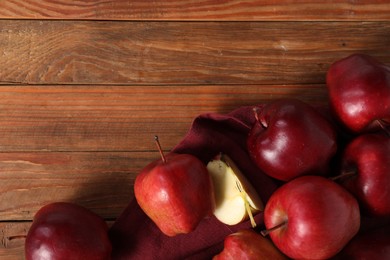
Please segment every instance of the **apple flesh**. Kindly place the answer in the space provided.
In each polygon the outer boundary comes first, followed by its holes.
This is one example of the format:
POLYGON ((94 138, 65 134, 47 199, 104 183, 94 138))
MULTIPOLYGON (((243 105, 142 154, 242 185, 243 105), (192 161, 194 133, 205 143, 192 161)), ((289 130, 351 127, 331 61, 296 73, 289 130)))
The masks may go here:
POLYGON ((193 231, 206 216, 212 214, 214 206, 214 199, 212 181, 205 164, 196 157, 189 154, 183 154, 171 153, 164 157, 159 147, 162 157, 150 163, 137 175, 134 185, 134 194, 138 203, 141 208, 157 226, 162 232, 168 236, 174 236, 178 234, 185 234, 193 231))
POLYGON ((371 56, 363 54, 354 54, 337 61, 331 65, 327 73, 327 86, 329 94, 330 105, 336 117, 347 129, 357 133, 388 125, 390 122, 390 67, 379 62, 371 56))
POLYGON ((268 104, 255 113, 257 119, 248 136, 247 143, 249 153, 252 159, 260 169, 270 176, 279 180, 288 181, 298 176, 312 174, 326 174, 330 159, 335 155, 337 148, 336 137, 336 133, 329 121, 311 106, 308 104, 296 99, 279 99, 268 104))
POLYGON ((269 234, 276 247, 289 257, 295 259, 327 259, 337 254, 357 233, 360 227, 360 213, 358 204, 355 198, 346 190, 338 184, 326 178, 319 176, 301 176, 279 187, 271 196, 265 207, 264 214, 264 220, 267 231, 263 234, 269 234))
POLYGON ((222 252, 217 255, 213 257, 213 260, 232 260, 241 259, 252 260, 265 259, 280 260, 284 260, 289 259, 279 251, 273 244, 270 240, 266 238, 252 230, 246 229, 232 234, 227 236, 224 241, 224 247, 222 252))
POLYGON ((353 139, 347 146, 344 152, 342 162, 342 173, 339 179, 342 185, 352 193, 357 198, 361 205, 363 211, 368 215, 382 217, 390 217, 390 137, 384 134, 376 133, 370 134, 363 134, 353 139))
POLYGON ((70 260, 68 259, 81 260, 87 259, 96 260, 109 260, 111 255, 112 246, 108 237, 108 228, 105 222, 96 214, 81 206, 72 203, 56 202, 47 205, 41 208, 35 215, 25 241, 25 256, 26 260, 40 260, 44 259, 57 260, 70 260))
POLYGON ((253 219, 253 215, 263 210, 263 203, 261 199, 254 188, 230 157, 225 154, 220 154, 206 165, 212 179, 214 188, 215 204, 214 214, 217 219, 223 223, 229 225, 235 225, 249 218, 251 219, 252 227, 257 226, 253 219))

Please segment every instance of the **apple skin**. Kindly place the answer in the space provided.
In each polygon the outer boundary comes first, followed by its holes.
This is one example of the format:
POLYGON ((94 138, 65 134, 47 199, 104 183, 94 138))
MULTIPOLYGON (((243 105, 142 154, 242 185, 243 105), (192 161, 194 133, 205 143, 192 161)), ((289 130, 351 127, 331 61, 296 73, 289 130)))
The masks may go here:
POLYGON ((360 214, 358 202, 348 191, 338 184, 322 176, 301 176, 279 187, 271 196, 265 207, 264 216, 264 220, 267 230, 282 224, 283 225, 269 232, 269 234, 276 247, 289 257, 295 259, 327 259, 337 254, 357 233, 360 227, 360 214))
POLYGON ((104 220, 96 214, 81 206, 72 203, 60 202, 54 202, 43 207, 35 214, 32 225, 29 230, 25 242, 25 256, 26 260, 39 260, 43 259, 58 260, 83 260, 87 259, 96 260, 110 260, 112 248, 108 235, 108 228, 104 220))
POLYGON ((330 104, 336 118, 348 129, 353 132, 358 133, 379 127, 378 120, 382 120, 382 123, 389 124, 390 120, 390 68, 368 55, 356 53, 337 61, 331 65, 327 73, 326 79, 330 104))
POLYGON ((212 214, 214 207, 214 193, 211 178, 205 165, 195 156, 188 154, 169 153, 166 157, 166 161, 159 159, 152 162, 145 167, 136 178, 134 186, 134 192, 136 200, 141 208, 158 227, 162 232, 168 236, 174 236, 178 234, 185 234, 194 230, 203 218, 212 214))
POLYGON ((332 258, 332 260, 342 260, 346 259, 363 260, 379 259, 382 260, 390 260, 390 225, 378 228, 364 232, 359 232, 343 249, 336 257, 332 258))
POLYGON ((225 238, 224 243, 224 248, 222 252, 217 255, 213 257, 213 260, 234 260, 238 259, 245 260, 271 259, 276 260, 287 260, 288 258, 277 249, 270 240, 257 233, 253 230, 248 229, 244 229, 229 235, 225 238))
POLYGON ((250 156, 260 169, 273 178, 284 181, 288 181, 298 176, 312 174, 325 174, 331 159, 335 154, 337 149, 336 132, 330 122, 311 106, 297 99, 278 99, 266 105, 258 111, 258 118, 249 133, 247 141, 247 145, 250 156))
POLYGON ((347 145, 342 158, 342 174, 354 173, 353 175, 340 178, 340 183, 356 197, 361 205, 362 212, 372 216, 385 217, 390 217, 390 137, 384 134, 378 133, 371 133, 369 134, 363 134, 355 138, 347 145))

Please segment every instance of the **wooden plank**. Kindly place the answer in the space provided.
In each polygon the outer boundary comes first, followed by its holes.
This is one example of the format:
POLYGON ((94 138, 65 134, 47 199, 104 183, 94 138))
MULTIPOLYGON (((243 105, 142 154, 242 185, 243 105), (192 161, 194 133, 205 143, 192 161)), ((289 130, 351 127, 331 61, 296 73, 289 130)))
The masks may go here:
POLYGON ((25 235, 27 235, 28 230, 31 225, 31 222, 0 222, 0 259, 5 260, 21 260, 25 259, 24 256, 24 247, 25 235))
POLYGON ((121 22, 5 20, 0 20, 0 83, 7 84, 186 84, 309 84, 324 83, 324 74, 331 62, 355 52, 369 53, 384 62, 390 63, 390 36, 390 22, 303 22, 295 23, 273 22, 121 22))
POLYGON ((325 85, 215 85, 193 86, 84 86, 65 85, 61 86, 30 86, 0 86, 0 152, 22 151, 148 151, 156 149, 153 140, 153 135, 159 135, 165 149, 170 149, 180 141, 188 130, 194 118, 200 114, 209 112, 226 113, 241 106, 262 103, 274 98, 289 97, 293 96, 311 103, 326 103, 327 91, 325 85))
POLYGON ((223 21, 230 20, 248 21, 289 20, 368 20, 390 20, 390 2, 378 0, 372 1, 368 0, 352 1, 321 1, 317 0, 307 1, 293 1, 283 0, 279 1, 263 0, 251 0, 247 1, 239 0, 222 1, 212 0, 195 1, 191 0, 163 0, 151 1, 135 0, 131 1, 117 0, 102 1, 98 0, 85 1, 51 0, 1 0, 0 5, 0 18, 25 19, 87 19, 120 20, 219 20, 223 21))
POLYGON ((143 167, 160 156, 156 150, 155 152, 133 153, 121 152, 59 153, 50 152, 34 153, 0 153, 0 179, 1 183, 0 190, 0 221, 20 221, 31 220, 37 210, 48 203, 60 201, 74 202, 86 207, 107 219, 115 219, 124 209, 133 197, 133 184, 135 177, 143 167))

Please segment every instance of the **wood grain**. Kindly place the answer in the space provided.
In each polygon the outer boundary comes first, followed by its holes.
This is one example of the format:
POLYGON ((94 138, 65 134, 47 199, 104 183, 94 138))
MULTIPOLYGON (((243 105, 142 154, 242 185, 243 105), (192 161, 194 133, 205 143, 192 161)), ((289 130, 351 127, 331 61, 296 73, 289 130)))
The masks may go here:
POLYGON ((77 203, 90 209, 112 223, 133 197, 133 185, 135 177, 144 166, 158 157, 152 138, 157 132, 165 150, 170 150, 183 138, 197 115, 210 112, 227 113, 240 106, 262 103, 281 97, 296 97, 313 104, 327 104, 325 74, 332 62, 355 52, 367 53, 390 65, 390 0, 331 1, 213 0, 160 0, 154 1, 126 0, 1 0, 0 8, 0 260, 24 259, 24 237, 30 226, 33 215, 42 206, 53 201, 68 201, 77 203))
POLYGON ((55 85, 51 86, 0 86, 0 151, 4 152, 27 151, 146 151, 155 150, 153 135, 158 134, 165 149, 171 149, 181 140, 189 129, 194 118, 203 112, 226 113, 241 106, 262 103, 274 98, 290 97, 294 96, 311 103, 326 103, 327 91, 325 85, 216 85, 194 86, 99 86, 86 85, 79 86, 55 85))
POLYGON ((20 221, 31 220, 36 211, 41 207, 49 203, 59 201, 65 201, 77 203, 93 211, 106 219, 115 219, 124 209, 133 197, 133 185, 134 179, 141 169, 153 160, 159 158, 158 152, 141 152, 137 153, 119 152, 103 153, 89 152, 79 153, 75 152, 65 153, 43 152, 39 153, 0 153, 0 179, 1 183, 0 190, 0 220, 5 221, 20 221))
POLYGON ((295 23, 273 22, 249 22, 245 23, 227 22, 119 22, 0 20, 0 82, 4 84, 126 84, 173 84, 177 85, 198 84, 313 84, 324 83, 324 74, 331 63, 354 52, 363 52, 373 55, 383 62, 390 63, 390 35, 390 22, 301 22, 295 23))
POLYGON ((28 230, 31 225, 31 222, 0 222, 0 259, 5 260, 24 260, 24 247, 25 235, 27 235, 28 230))
POLYGON ((371 1, 367 0, 353 1, 321 1, 317 0, 307 1, 293 1, 283 0, 279 1, 263 0, 232 0, 228 1, 208 0, 197 1, 191 0, 162 0, 152 1, 134 0, 130 1, 120 0, 112 0, 104 1, 98 0, 84 1, 74 0, 70 1, 66 0, 1 0, 0 5, 0 18, 35 19, 88 19, 111 20, 223 20, 249 21, 288 20, 300 21, 313 20, 386 20, 390 20, 390 2, 386 0, 379 0, 371 1))

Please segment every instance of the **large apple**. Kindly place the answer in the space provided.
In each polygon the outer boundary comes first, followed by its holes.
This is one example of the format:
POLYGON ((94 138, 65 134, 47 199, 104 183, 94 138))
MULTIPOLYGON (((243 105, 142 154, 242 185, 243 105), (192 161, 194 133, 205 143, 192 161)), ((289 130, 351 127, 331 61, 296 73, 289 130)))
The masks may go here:
POLYGON ((372 260, 376 259, 385 260, 390 260, 390 226, 383 226, 383 227, 365 231, 366 232, 359 232, 343 249, 333 260, 355 259, 356 260, 372 260))
POLYGON ((205 164, 196 157, 189 154, 184 154, 170 153, 166 156, 162 153, 161 148, 156 137, 161 157, 147 165, 137 176, 134 185, 134 192, 136 200, 141 208, 159 228, 163 233, 169 236, 174 236, 178 234, 185 234, 194 230, 203 218, 212 213, 214 206, 214 199, 212 181, 205 164))
POLYGON ((327 259, 337 254, 357 233, 360 227, 360 213, 358 203, 352 195, 340 185, 322 176, 301 176, 279 187, 271 196, 265 207, 264 216, 264 220, 267 231, 262 234, 269 234, 275 245, 285 254, 291 258, 296 259, 327 259))
POLYGON ((106 223, 96 214, 81 206, 72 203, 56 202, 47 205, 41 208, 35 215, 31 226, 27 234, 25 245, 25 256, 27 260, 40 260, 44 259, 57 260, 83 260, 87 259, 96 260, 109 260, 111 255, 112 246, 108 237, 108 228, 106 223))
POLYGON ((326 80, 329 93, 330 104, 336 116, 346 127, 354 132, 360 132, 381 126, 389 125, 390 121, 390 67, 379 62, 371 56, 363 54, 354 54, 337 61, 331 65, 328 71, 326 80))
POLYGON ((215 217, 223 223, 229 225, 235 225, 249 218, 250 218, 253 227, 257 226, 252 215, 264 209, 263 202, 254 188, 234 162, 228 155, 221 153, 208 163, 207 167, 213 182, 215 198, 215 208, 213 213, 215 217))
POLYGON ((268 104, 256 111, 255 115, 257 119, 250 132, 248 137, 247 144, 250 156, 260 169, 270 176, 283 181, 288 181, 298 176, 310 174, 323 174, 326 170, 330 160, 337 150, 336 135, 335 131, 329 121, 310 105, 299 100, 295 99, 279 99, 268 104))
POLYGON ((365 212, 373 216, 390 217, 390 137, 385 134, 373 134, 364 134, 357 137, 348 144, 342 158, 342 173, 339 178, 343 186, 356 196, 365 212))
POLYGON ((213 257, 213 260, 236 260, 241 259, 252 260, 265 259, 280 260, 284 260, 289 259, 279 251, 268 238, 266 238, 252 230, 244 229, 232 234, 227 236, 224 241, 224 247, 222 252, 217 255, 213 257))

